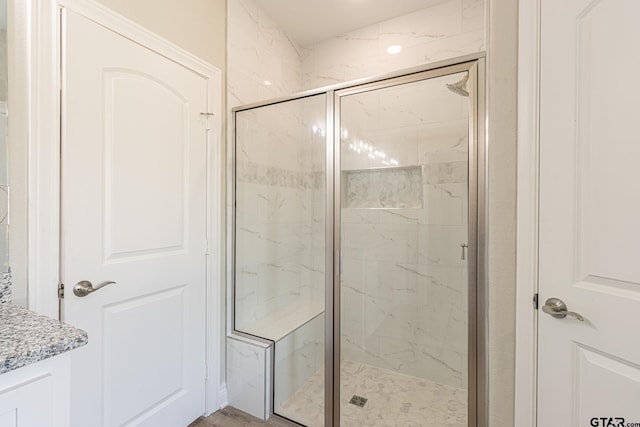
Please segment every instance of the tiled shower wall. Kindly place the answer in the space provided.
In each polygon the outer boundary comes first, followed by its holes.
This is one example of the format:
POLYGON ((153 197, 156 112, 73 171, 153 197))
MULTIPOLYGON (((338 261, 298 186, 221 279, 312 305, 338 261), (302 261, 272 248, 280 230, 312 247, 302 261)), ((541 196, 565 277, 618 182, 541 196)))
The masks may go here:
MULTIPOLYGON (((460 175, 460 160, 443 154, 443 150, 465 143, 466 120, 426 124, 417 131, 417 140, 429 136, 430 148, 416 142, 416 151, 405 150, 408 157, 400 164, 422 166, 423 205, 421 209, 343 210, 343 221, 349 224, 345 236, 353 239, 352 254, 364 252, 356 245, 377 245, 379 251, 389 253, 377 268, 368 270, 373 260, 346 256, 345 285, 345 303, 349 310, 343 314, 347 319, 360 317, 360 324, 345 322, 345 338, 352 341, 346 348, 346 356, 457 386, 464 386, 465 340, 461 335, 466 330, 463 303, 464 264, 459 259, 460 246, 466 235, 458 214, 466 209, 464 193, 467 178, 460 175), (367 288, 368 294, 352 297, 348 286, 367 288), (406 313, 415 314, 413 326, 401 320, 406 313), (396 296, 407 305, 386 304, 396 296), (357 231, 367 232, 367 227, 377 230, 369 236, 358 235, 357 231), (425 309, 427 314, 426 320, 415 320, 425 309), (373 344, 364 343, 368 333, 373 344), (453 302, 439 307, 440 300, 453 302), (435 250, 436 242, 446 243, 435 250), (429 161, 423 160, 430 149, 429 161)), ((299 91, 393 71, 484 50, 484 0, 448 0, 428 8, 309 46, 299 47, 251 0, 228 0, 228 98, 229 107, 291 94, 299 91), (390 56, 385 50, 389 44, 403 45, 402 53, 390 56)), ((239 322, 250 322, 282 303, 295 301, 298 296, 314 294, 301 288, 297 290, 291 283, 311 283, 302 276, 312 276, 315 289, 321 289, 321 256, 324 236, 318 225, 323 222, 323 192, 287 187, 298 173, 317 173, 319 166, 296 169, 298 165, 253 155, 254 163, 247 168, 256 172, 255 177, 246 177, 245 188, 256 195, 256 204, 248 215, 264 214, 264 222, 257 225, 270 233, 307 233, 306 246, 312 249, 305 265, 278 272, 266 264, 290 265, 299 258, 289 258, 289 264, 265 262, 262 271, 247 269, 246 308, 265 296, 270 301, 239 322), (309 222, 292 224, 286 218, 300 217, 291 206, 306 209, 313 206, 309 222), (259 277, 283 284, 265 289, 259 277), (258 183, 259 174, 272 176, 258 183), (273 173, 285 177, 274 180, 273 173), (257 199, 267 194, 270 199, 257 199)), ((287 136, 272 147, 286 159, 308 157, 302 152, 314 138, 302 138, 296 143, 287 136)), ((286 237, 275 242, 259 241, 267 236, 247 231, 246 242, 252 250, 260 250, 253 243, 258 241, 263 249, 278 245, 293 255, 297 242, 286 237)), ((310 327, 308 332, 297 331, 301 344, 290 351, 305 364, 308 352, 322 339, 310 327)), ((289 130, 299 125, 284 123, 281 117, 274 120, 259 119, 263 133, 295 135, 289 130)), ((291 112, 288 116, 308 117, 304 125, 313 127, 316 121, 303 112, 291 112)), ((390 134, 403 135, 401 129, 389 129, 390 134)), ((300 136, 309 131, 299 128, 300 136)))
MULTIPOLYGON (((324 99, 315 98, 250 111, 239 115, 238 130, 246 131, 237 148, 237 198, 245 201, 237 210, 236 256, 239 262, 236 269, 235 327, 239 330, 250 328, 266 318, 270 322, 283 322, 285 314, 303 306, 324 301, 324 199, 323 195, 324 143, 324 99)), ((228 0, 228 108, 297 92, 301 90, 301 62, 298 48, 252 0, 228 0)), ((294 321, 286 336, 265 334, 267 338, 275 340, 276 371, 273 376, 276 406, 284 401, 322 365, 323 345, 323 316, 317 316, 304 325, 294 321)), ((235 370, 227 370, 228 384, 239 392, 237 398, 231 393, 230 404, 243 405, 245 398, 243 381, 235 370)), ((254 359, 243 358, 236 352, 229 355, 229 364, 244 369, 255 368, 254 359)), ((265 369, 265 378, 271 374, 265 369)))
POLYGON ((400 70, 481 51, 485 49, 484 0, 446 0, 427 8, 307 46, 299 46, 251 0, 228 0, 229 31, 228 36, 229 55, 228 64, 229 103, 231 107, 361 78, 400 70), (400 45, 404 48, 399 54, 389 55, 385 49, 391 45, 400 45))
MULTIPOLYGON (((261 10, 253 0, 229 0, 228 5, 228 53, 228 97, 229 107, 291 94, 298 91, 402 69, 479 51, 484 48, 484 0, 447 0, 419 11, 386 21, 309 46, 297 46, 278 25, 261 10), (391 44, 403 45, 403 49, 399 54, 390 55, 384 50, 391 44)), ((280 119, 273 122, 263 121, 263 131, 293 134, 284 129, 299 125, 280 119)), ((293 159, 301 156, 294 153, 303 146, 301 140, 281 143, 289 151, 281 156, 293 159)), ((260 156, 252 156, 252 167, 258 173, 266 173, 271 166, 260 156)), ((288 169, 286 164, 280 169, 295 170, 295 160, 288 169)), ((292 287, 286 285, 281 288, 287 293, 292 292, 292 287)), ((283 223, 271 216, 274 225, 283 223)), ((314 210, 313 216, 317 217, 319 208, 314 210)), ((292 111, 290 117, 301 114, 292 111)), ((311 238, 317 241, 321 236, 311 238)))
POLYGON ((484 50, 484 0, 446 0, 433 6, 324 41, 304 47, 302 57, 302 89, 306 90, 365 77, 378 75, 477 52, 484 50), (391 45, 402 45, 402 51, 394 56, 385 51, 391 45))
POLYGON ((228 0, 228 32, 227 36, 228 50, 228 70, 227 74, 228 84, 228 108, 295 93, 301 90, 301 73, 300 48, 251 0, 228 0))
MULTIPOLYGON (((323 162, 321 130, 326 126, 314 113, 318 108, 323 112, 324 104, 314 108, 311 102, 286 103, 242 113, 236 126, 243 137, 237 148, 237 193, 239 201, 248 201, 238 211, 236 245, 237 258, 241 263, 236 270, 236 328, 240 329, 290 305, 294 305, 311 298, 314 276, 323 273, 317 271, 312 248, 317 239, 313 234, 314 224, 321 220, 314 208, 318 206, 316 193, 321 192, 323 162)), ((299 49, 277 25, 251 0, 229 0, 228 5, 228 102, 231 107, 294 93, 301 89, 301 65, 299 49)))
POLYGON ((237 115, 236 230, 236 292, 235 311, 236 329, 243 330, 264 318, 293 310, 313 300, 323 300, 324 273, 322 241, 317 241, 324 231, 322 215, 323 161, 324 139, 318 131, 313 131, 314 122, 303 113, 308 110, 324 111, 324 98, 310 98, 242 112, 237 115))
MULTIPOLYGON (((286 104, 275 109, 254 110, 238 116, 237 131, 242 137, 237 148, 237 194, 240 201, 237 222, 236 247, 238 263, 236 273, 236 328, 241 329, 289 303, 299 282, 299 268, 294 272, 300 203, 293 202, 303 197, 305 183, 302 171, 298 170, 300 145, 298 140, 300 129, 301 112, 293 105, 286 104)), ((228 5, 228 103, 230 108, 262 99, 279 96, 299 90, 300 68, 297 50, 275 23, 262 12, 252 0, 229 0, 228 5)))

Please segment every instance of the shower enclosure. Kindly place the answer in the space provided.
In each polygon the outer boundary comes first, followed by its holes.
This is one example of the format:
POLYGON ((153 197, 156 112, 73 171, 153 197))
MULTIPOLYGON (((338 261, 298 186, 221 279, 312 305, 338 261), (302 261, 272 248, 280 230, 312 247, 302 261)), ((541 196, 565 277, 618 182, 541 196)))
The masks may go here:
POLYGON ((482 254, 483 194, 483 56, 476 55, 445 63, 234 109, 233 276, 232 318, 234 333, 267 342, 272 351, 270 371, 271 407, 275 414, 307 426, 374 426, 379 425, 476 426, 483 417, 483 331, 482 254))

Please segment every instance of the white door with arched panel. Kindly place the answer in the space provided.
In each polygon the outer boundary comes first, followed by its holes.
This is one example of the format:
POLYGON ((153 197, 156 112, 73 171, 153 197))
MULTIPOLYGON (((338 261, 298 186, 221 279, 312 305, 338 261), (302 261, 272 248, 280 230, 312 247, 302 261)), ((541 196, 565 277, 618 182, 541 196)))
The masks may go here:
POLYGON ((640 3, 636 0, 542 0, 541 7, 540 156, 539 304, 542 309, 539 316, 538 426, 624 426, 640 422, 640 262, 638 246, 640 239, 640 144, 638 140, 638 118, 640 114, 640 86, 636 83, 640 60, 640 3))
POLYGON ((90 344, 72 354, 72 426, 184 426, 205 412, 205 356, 207 117, 207 78, 74 12, 63 9, 62 128, 62 247, 61 276, 66 288, 63 311, 65 321, 87 330, 90 344))

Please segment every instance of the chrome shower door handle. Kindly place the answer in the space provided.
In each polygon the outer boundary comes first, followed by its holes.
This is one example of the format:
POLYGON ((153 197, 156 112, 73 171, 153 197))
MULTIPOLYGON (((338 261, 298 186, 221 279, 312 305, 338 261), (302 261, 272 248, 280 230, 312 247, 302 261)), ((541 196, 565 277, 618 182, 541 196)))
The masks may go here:
POLYGON ((84 281, 79 281, 75 286, 74 284, 73 290, 74 294, 79 297, 84 297, 106 286, 112 284, 117 283, 113 281, 107 281, 100 284, 94 287, 90 281, 82 280, 84 281))
POLYGON ((565 303, 561 300, 557 298, 550 298, 546 300, 545 304, 542 308, 543 312, 551 315, 552 317, 562 319, 568 316, 572 317, 579 321, 584 321, 584 318, 579 313, 568 311, 565 303))

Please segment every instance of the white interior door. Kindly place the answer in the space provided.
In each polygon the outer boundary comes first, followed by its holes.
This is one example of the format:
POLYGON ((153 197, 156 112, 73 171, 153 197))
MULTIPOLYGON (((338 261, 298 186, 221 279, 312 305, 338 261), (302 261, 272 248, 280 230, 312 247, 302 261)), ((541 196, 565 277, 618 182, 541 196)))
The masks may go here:
POLYGON ((89 345, 72 354, 72 425, 76 427, 119 426, 184 426, 205 412, 206 152, 206 124, 200 113, 206 111, 207 81, 202 76, 69 10, 63 12, 62 235, 62 277, 66 287, 64 320, 88 331, 89 345), (109 280, 115 282, 81 298, 71 290, 80 281, 89 281, 96 287, 109 280))
POLYGON ((640 151, 638 133, 640 118, 640 86, 637 79, 640 66, 640 3, 636 0, 543 0, 541 22, 541 103, 539 300, 541 308, 549 298, 556 297, 565 302, 569 310, 582 314, 584 322, 568 317, 559 319, 541 311, 539 315, 539 359, 538 426, 625 426, 640 422, 640 151))

